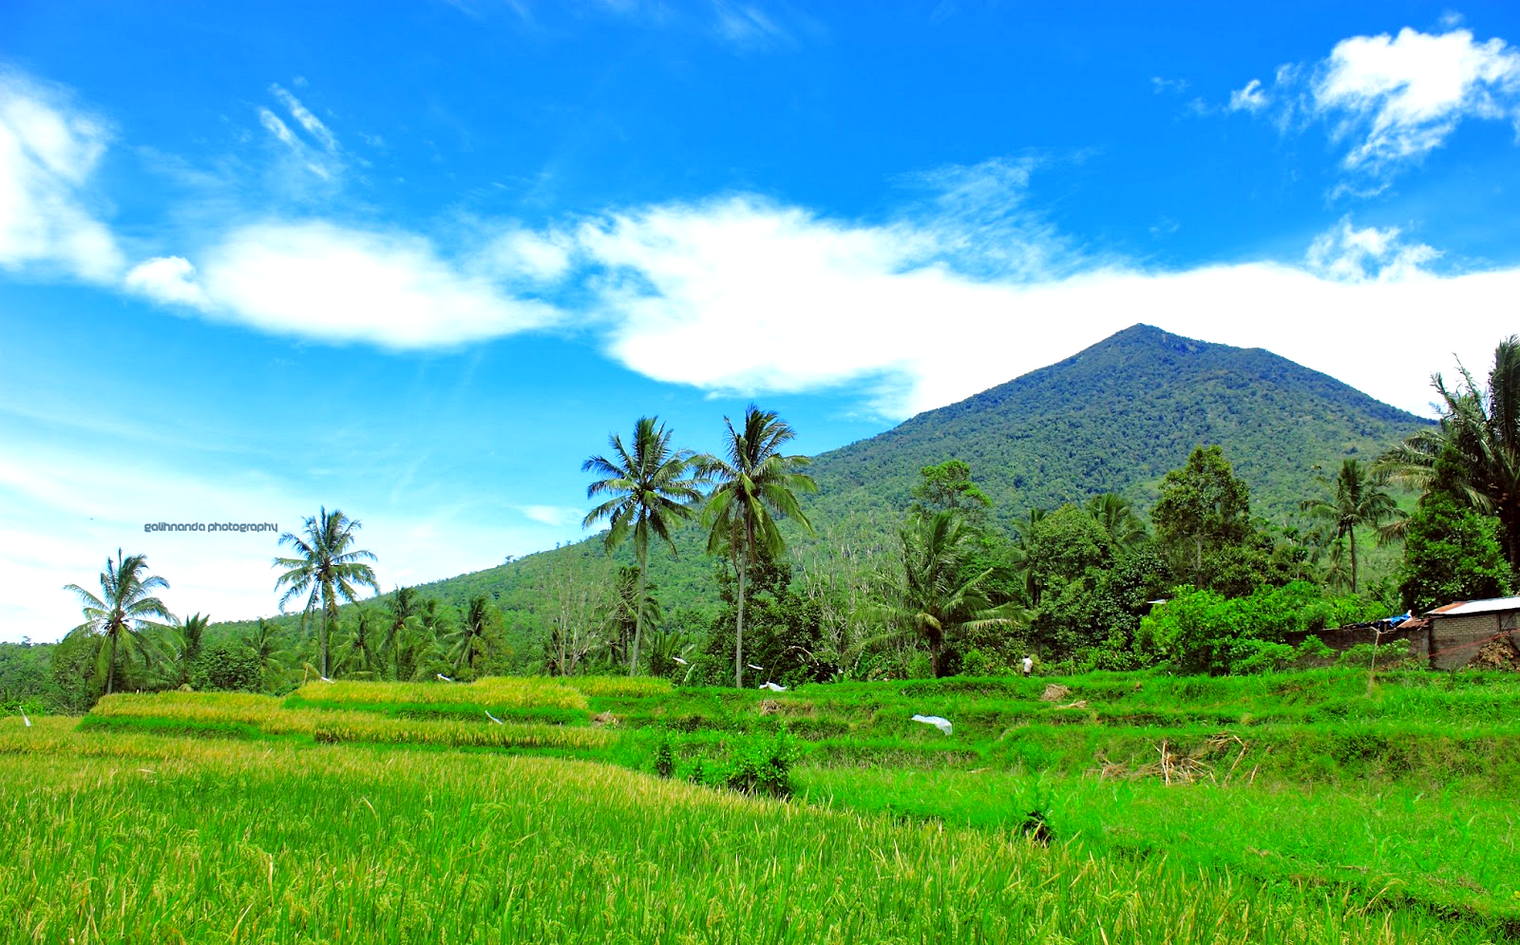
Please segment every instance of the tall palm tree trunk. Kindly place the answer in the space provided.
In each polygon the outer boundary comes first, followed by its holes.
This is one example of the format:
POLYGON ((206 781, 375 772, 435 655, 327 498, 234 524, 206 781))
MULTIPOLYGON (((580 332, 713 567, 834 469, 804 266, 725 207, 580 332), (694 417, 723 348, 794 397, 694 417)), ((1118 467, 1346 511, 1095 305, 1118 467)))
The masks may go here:
POLYGON ((1354 595, 1358 592, 1358 565, 1355 532, 1354 525, 1349 531, 1349 544, 1351 560, 1351 590, 1354 595))
POLYGON ((117 659, 117 646, 119 631, 114 630, 109 634, 108 655, 108 663, 106 687, 105 691, 108 696, 113 692, 114 677, 117 659))
POLYGON ((638 559, 638 575, 636 593, 634 604, 635 610, 635 631, 632 643, 629 662, 629 676, 635 676, 637 671, 644 611, 647 565, 647 547, 639 549, 638 559))
POLYGON ((331 676, 329 659, 330 643, 331 615, 328 610, 324 608, 321 627, 321 675, 326 678, 331 676))

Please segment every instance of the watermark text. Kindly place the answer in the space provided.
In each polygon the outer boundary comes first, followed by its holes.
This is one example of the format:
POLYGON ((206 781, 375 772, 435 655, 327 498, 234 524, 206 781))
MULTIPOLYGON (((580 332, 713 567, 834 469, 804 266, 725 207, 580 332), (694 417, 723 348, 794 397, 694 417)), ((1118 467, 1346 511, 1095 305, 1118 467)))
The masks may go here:
POLYGON ((235 532, 239 533, 258 532, 279 533, 276 523, 262 522, 258 523, 238 522, 184 522, 180 523, 162 522, 144 523, 144 531, 148 533, 161 532, 184 532, 207 533, 235 532))

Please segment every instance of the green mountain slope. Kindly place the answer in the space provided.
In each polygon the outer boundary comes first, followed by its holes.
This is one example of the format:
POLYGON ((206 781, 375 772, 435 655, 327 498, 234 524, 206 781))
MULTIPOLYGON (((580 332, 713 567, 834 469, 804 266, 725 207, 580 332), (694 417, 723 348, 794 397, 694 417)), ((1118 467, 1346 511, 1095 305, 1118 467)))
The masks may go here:
POLYGON ((954 456, 967 462, 1004 521, 1020 517, 1030 507, 1050 507, 1104 492, 1118 492, 1147 508, 1154 502, 1158 480, 1200 444, 1220 444, 1252 491, 1253 510, 1268 515, 1290 513, 1304 496, 1316 463, 1333 472, 1342 456, 1374 456, 1425 421, 1373 399, 1340 382, 1261 349, 1243 349, 1189 339, 1137 324, 1067 359, 946 407, 923 413, 878 436, 818 457, 820 483, 829 485, 817 504, 827 519, 882 496, 900 499, 910 490, 920 467, 954 456))
MULTIPOLYGON (((812 468, 820 491, 804 501, 819 535, 812 539, 790 529, 795 557, 805 561, 848 549, 859 554, 891 547, 921 467, 955 457, 969 463, 978 482, 994 503, 993 520, 1010 525, 1033 507, 1049 508, 1109 491, 1121 493, 1148 510, 1164 473, 1182 464, 1194 445, 1219 443, 1252 490, 1253 511, 1272 517, 1291 517, 1303 498, 1316 493, 1315 466, 1332 473, 1344 455, 1371 458, 1427 421, 1374 400, 1345 384, 1261 349, 1243 349, 1189 339, 1137 324, 1069 358, 954 404, 920 414, 889 431, 818 456, 812 468)), ((421 588, 423 594, 457 606, 476 593, 492 597, 512 621, 542 626, 550 609, 545 599, 584 574, 603 581, 610 566, 596 538, 480 572, 458 576, 421 588)), ((680 555, 651 554, 652 575, 667 613, 685 605, 706 606, 716 602, 712 560, 704 556, 701 537, 693 527, 679 537, 680 555)))

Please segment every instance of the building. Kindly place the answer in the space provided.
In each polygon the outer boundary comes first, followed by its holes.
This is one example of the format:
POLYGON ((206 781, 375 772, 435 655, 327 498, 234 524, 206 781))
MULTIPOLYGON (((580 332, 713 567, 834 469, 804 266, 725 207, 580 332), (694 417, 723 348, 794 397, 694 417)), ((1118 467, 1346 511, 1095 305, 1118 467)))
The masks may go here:
POLYGON ((1496 599, 1453 602, 1424 614, 1430 625, 1429 647, 1430 667, 1438 669, 1458 669, 1475 662, 1484 665, 1520 667, 1520 596, 1496 599))

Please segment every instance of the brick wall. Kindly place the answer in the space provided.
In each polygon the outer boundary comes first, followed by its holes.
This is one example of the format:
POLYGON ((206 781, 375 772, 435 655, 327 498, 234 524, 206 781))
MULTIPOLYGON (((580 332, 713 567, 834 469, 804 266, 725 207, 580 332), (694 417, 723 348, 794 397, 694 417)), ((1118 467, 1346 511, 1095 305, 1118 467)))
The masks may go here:
POLYGON ((1485 641, 1502 632, 1520 630, 1520 611, 1500 611, 1467 615, 1434 615, 1430 643, 1432 668, 1451 670, 1460 668, 1472 660, 1485 641))

